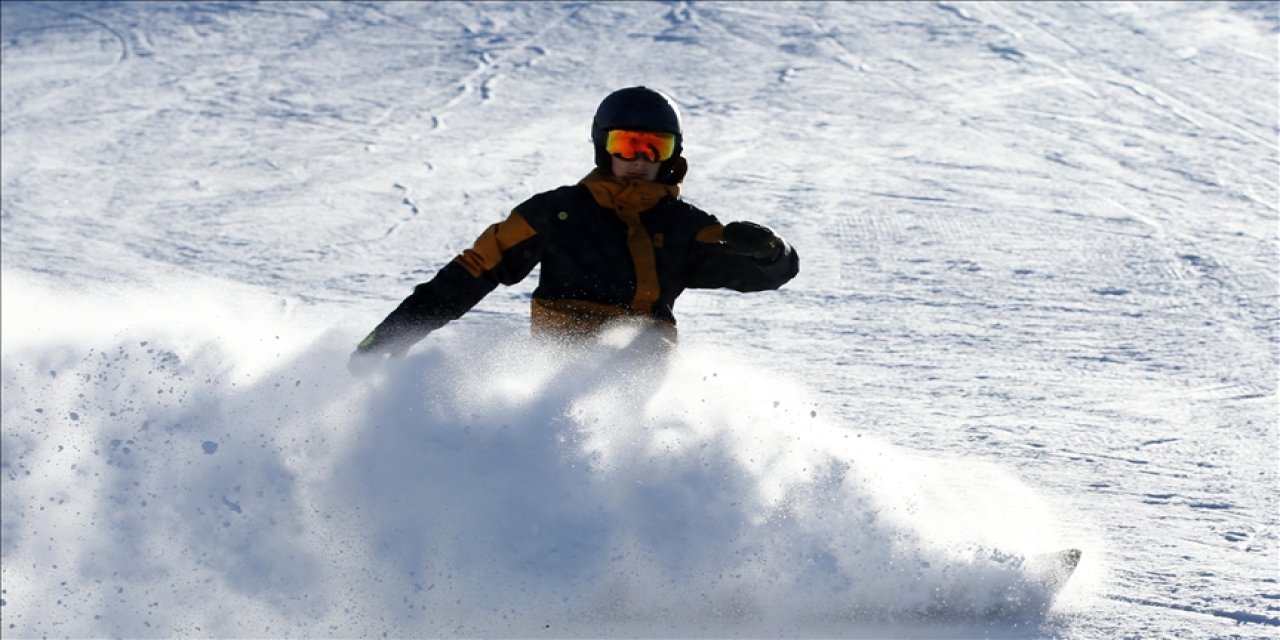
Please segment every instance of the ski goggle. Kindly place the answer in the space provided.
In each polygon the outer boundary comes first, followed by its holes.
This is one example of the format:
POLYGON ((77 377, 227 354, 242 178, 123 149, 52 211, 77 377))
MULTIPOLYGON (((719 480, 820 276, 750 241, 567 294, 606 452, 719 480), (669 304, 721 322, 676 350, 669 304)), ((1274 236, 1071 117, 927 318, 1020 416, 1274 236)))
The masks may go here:
POLYGON ((676 136, 672 134, 636 131, 621 129, 615 129, 608 132, 605 148, 609 154, 627 160, 632 160, 642 155, 646 157, 650 162, 659 162, 668 160, 674 155, 676 144, 676 136))

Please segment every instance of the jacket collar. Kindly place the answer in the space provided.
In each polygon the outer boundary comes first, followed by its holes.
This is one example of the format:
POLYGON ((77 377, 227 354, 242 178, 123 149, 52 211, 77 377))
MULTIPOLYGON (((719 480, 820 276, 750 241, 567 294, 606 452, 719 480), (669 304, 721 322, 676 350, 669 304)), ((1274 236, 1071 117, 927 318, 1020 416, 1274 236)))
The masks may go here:
POLYGON ((595 169, 579 182, 588 188, 593 197, 600 206, 622 213, 637 213, 650 209, 668 196, 675 198, 679 196, 680 190, 679 185, 667 185, 642 180, 620 179, 595 169))

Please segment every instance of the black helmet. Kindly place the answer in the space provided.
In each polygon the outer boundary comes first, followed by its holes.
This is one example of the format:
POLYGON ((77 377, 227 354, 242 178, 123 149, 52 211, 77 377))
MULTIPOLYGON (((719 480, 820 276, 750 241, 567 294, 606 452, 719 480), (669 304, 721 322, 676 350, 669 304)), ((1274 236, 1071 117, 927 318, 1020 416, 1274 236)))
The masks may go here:
POLYGON ((605 148, 608 131, 615 129, 630 129, 674 134, 676 138, 675 151, 671 158, 663 162, 659 170, 658 181, 663 183, 672 176, 673 169, 682 156, 682 133, 680 113, 674 101, 664 93, 642 86, 637 86, 618 90, 606 97, 599 106, 594 117, 591 131, 597 168, 606 173, 611 172, 611 159, 605 148))

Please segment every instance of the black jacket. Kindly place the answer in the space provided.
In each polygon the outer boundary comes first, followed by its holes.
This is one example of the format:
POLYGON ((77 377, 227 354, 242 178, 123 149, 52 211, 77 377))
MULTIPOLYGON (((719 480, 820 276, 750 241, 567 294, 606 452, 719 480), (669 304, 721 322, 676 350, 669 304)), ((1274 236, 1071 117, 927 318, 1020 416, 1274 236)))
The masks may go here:
POLYGON ((798 256, 786 242, 777 260, 767 263, 730 252, 722 243, 723 226, 713 216, 679 199, 679 187, 642 181, 619 180, 595 171, 577 184, 538 194, 516 207, 507 219, 488 228, 474 244, 442 269, 433 279, 420 285, 375 330, 379 342, 411 343, 468 311, 499 284, 510 285, 523 280, 537 264, 542 264, 539 283, 533 294, 532 320, 535 331, 575 334, 594 331, 614 318, 645 318, 675 329, 673 306, 678 296, 687 288, 727 288, 744 292, 777 289, 798 273, 798 256))

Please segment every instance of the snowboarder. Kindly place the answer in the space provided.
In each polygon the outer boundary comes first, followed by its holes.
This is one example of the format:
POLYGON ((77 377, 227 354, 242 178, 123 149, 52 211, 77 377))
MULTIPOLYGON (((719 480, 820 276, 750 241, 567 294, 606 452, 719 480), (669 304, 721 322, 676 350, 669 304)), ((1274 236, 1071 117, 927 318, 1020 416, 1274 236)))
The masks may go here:
POLYGON ((675 103, 662 92, 640 86, 618 90, 605 98, 596 111, 591 130, 596 168, 577 184, 538 194, 516 207, 505 220, 489 227, 472 246, 440 270, 432 280, 421 284, 358 345, 349 363, 355 373, 374 368, 386 356, 398 357, 427 334, 468 311, 497 286, 518 283, 540 262, 540 279, 532 298, 532 326, 535 334, 587 336, 618 320, 635 320, 663 329, 674 338, 676 321, 672 311, 675 300, 686 288, 725 288, 745 292, 777 289, 798 273, 798 256, 792 247, 769 228, 748 221, 723 225, 713 216, 679 199, 681 182, 688 168, 682 153, 681 117, 675 103))

